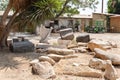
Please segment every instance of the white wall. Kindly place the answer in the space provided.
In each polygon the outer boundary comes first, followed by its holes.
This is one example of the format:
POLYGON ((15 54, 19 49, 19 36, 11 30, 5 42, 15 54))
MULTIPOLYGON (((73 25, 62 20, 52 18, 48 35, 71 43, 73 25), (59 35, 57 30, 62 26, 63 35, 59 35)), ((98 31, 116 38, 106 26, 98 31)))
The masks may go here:
POLYGON ((64 26, 68 27, 68 23, 69 23, 67 19, 59 19, 59 27, 64 26))

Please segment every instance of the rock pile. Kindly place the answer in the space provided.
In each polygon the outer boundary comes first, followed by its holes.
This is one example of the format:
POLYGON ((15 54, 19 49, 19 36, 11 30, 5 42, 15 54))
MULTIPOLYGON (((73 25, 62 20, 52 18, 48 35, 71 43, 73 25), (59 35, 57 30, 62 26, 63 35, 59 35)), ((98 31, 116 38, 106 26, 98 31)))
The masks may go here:
MULTIPOLYGON (((40 56, 37 64, 32 64, 32 68, 33 72, 37 73, 37 74, 42 76, 43 78, 43 74, 45 75, 44 78, 47 78, 53 77, 55 76, 55 71, 56 71, 58 71, 57 74, 62 74, 71 75, 80 76, 91 77, 104 78, 110 80, 117 80, 118 78, 116 70, 114 66, 112 65, 120 65, 120 55, 115 54, 111 53, 108 53, 107 50, 113 48, 117 48, 117 44, 114 43, 109 41, 99 40, 95 39, 91 40, 89 35, 81 35, 77 36, 75 41, 74 43, 73 36, 74 35, 67 36, 69 32, 69 30, 71 34, 71 30, 70 29, 60 30, 61 37, 62 39, 59 41, 61 42, 63 38, 64 39, 63 43, 64 42, 66 42, 68 43, 61 44, 67 47, 61 47, 57 44, 58 45, 53 45, 47 44, 49 45, 43 45, 37 46, 37 50, 41 50, 42 49, 46 51, 47 55, 48 56, 40 56), (73 63, 68 60, 71 58, 76 58, 79 56, 74 54, 83 53, 91 53, 91 52, 95 54, 91 55, 95 57, 89 61, 89 64, 84 65, 74 63, 75 66, 71 65, 70 64, 73 63), (52 73, 46 77, 45 77, 47 73, 48 74, 49 74, 49 70, 44 72, 40 72, 43 71, 36 68, 40 68, 44 70, 44 68, 42 68, 44 63, 42 62, 45 62, 45 66, 50 64, 51 66, 52 67, 47 69, 52 69, 50 73, 52 73), (84 68, 86 69, 85 71, 80 68, 84 68), (66 41, 65 40, 71 40, 70 42, 66 41), (74 68, 76 69, 74 70, 73 68, 74 68), (86 71, 87 69, 88 71, 88 72, 86 71), (66 63, 65 61, 66 59, 66 63), (69 63, 69 67, 68 66, 69 63), (54 72, 54 68, 55 70, 54 72)), ((38 52, 41 53, 42 51, 38 52)), ((44 67, 47 68, 46 66, 44 67)), ((86 54, 88 55, 90 54, 86 54)))

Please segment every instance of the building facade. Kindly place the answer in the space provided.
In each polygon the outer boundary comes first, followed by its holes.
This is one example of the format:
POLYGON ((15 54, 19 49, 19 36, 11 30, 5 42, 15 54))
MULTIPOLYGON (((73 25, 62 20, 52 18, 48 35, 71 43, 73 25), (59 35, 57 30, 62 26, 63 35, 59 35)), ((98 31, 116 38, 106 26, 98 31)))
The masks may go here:
POLYGON ((116 15, 118 16, 111 16, 110 19, 110 32, 114 32, 119 33, 120 31, 120 15, 116 15))

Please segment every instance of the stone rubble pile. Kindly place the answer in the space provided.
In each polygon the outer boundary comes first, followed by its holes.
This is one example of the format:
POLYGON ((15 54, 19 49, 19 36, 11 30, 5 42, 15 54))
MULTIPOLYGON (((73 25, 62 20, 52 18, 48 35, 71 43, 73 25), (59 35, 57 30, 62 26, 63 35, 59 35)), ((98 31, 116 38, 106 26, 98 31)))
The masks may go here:
MULTIPOLYGON (((117 44, 109 41, 106 41, 97 39, 93 39, 91 40, 89 35, 80 35, 76 37, 75 41, 74 42, 73 35, 69 35, 72 36, 68 38, 68 36, 66 37, 67 32, 65 32, 67 29, 63 30, 61 30, 60 33, 62 38, 60 41, 60 43, 62 43, 62 39, 63 39, 63 43, 67 40, 71 40, 71 42, 69 43, 66 41, 68 43, 66 44, 62 44, 66 47, 61 47, 58 45, 53 45, 44 43, 44 45, 42 44, 37 45, 36 48, 36 52, 39 53, 46 52, 47 54, 47 56, 40 56, 37 63, 34 64, 34 61, 30 63, 32 67, 33 72, 34 72, 39 75, 45 78, 48 78, 55 77, 55 75, 56 75, 53 67, 62 60, 65 59, 74 58, 78 57, 78 56, 74 54, 82 53, 94 53, 91 55, 95 57, 94 58, 90 60, 88 65, 86 65, 90 68, 93 68, 94 70, 98 70, 97 69, 103 72, 102 77, 103 78, 110 80, 118 80, 118 78, 116 70, 114 66, 116 65, 120 65, 120 55, 115 54, 107 52, 107 50, 114 48, 117 48, 117 44), (48 70, 44 72, 44 68, 45 69, 48 70), (50 69, 50 73, 49 75, 49 70, 47 69, 50 69), (40 70, 40 68, 43 69, 43 70, 40 70), (47 73, 47 77, 46 75, 47 73)), ((95 75, 89 72, 82 72, 85 73, 85 77, 86 76, 95 75)), ((70 30, 70 34, 72 32, 69 28, 68 30, 68 34, 70 30)), ((76 66, 79 67, 79 66, 80 65, 76 66)), ((94 73, 97 74, 97 72, 94 73)), ((91 54, 87 54, 89 55, 91 54)))

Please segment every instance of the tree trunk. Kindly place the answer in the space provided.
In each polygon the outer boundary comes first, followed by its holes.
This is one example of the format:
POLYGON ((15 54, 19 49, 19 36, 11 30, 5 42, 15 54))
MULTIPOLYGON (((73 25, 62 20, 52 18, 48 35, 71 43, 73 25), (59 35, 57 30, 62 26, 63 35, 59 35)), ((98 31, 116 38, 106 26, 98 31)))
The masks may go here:
POLYGON ((7 17, 9 12, 12 7, 12 3, 11 5, 10 1, 2 17, 0 24, 0 50, 5 44, 6 46, 6 42, 3 38, 4 32, 5 32, 6 24, 7 17))
POLYGON ((11 18, 7 24, 5 28, 3 28, 3 29, 0 41, 0 45, 1 49, 5 47, 7 47, 7 39, 11 30, 12 26, 12 24, 18 12, 19 11, 16 11, 11 18))
MULTIPOLYGON (((0 23, 1 25, 6 25, 6 22, 9 12, 12 6, 12 4, 9 3, 6 10, 5 11, 2 17, 2 19, 1 19, 1 23, 0 23)), ((0 27, 3 27, 3 26, 0 26, 0 27)), ((4 27, 5 27, 5 26, 4 27)))

